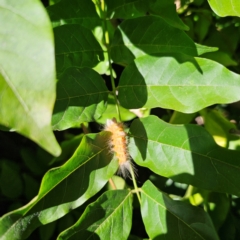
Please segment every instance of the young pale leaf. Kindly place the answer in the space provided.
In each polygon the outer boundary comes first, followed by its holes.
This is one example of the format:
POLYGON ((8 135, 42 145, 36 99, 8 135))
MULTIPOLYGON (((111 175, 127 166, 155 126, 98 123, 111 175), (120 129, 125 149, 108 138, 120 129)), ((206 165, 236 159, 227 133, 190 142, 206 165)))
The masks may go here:
POLYGON ((156 16, 145 16, 137 18, 125 20, 119 26, 114 35, 111 47, 111 54, 114 61, 120 63, 124 64, 128 64, 133 61, 133 59, 141 56, 147 54, 173 52, 178 52, 194 56, 208 52, 214 51, 217 49, 196 44, 189 38, 185 32, 170 25, 165 21, 161 18, 156 16))
POLYGON ((54 28, 55 27, 60 26, 66 24, 75 24, 73 23, 79 24, 83 26, 92 30, 97 26, 101 26, 101 22, 94 5, 92 1, 80 0, 61 0, 61 1, 47 8, 48 13, 51 19, 54 28))
POLYGON ((201 209, 185 203, 180 201, 175 201, 170 198, 165 194, 161 192, 149 181, 148 181, 143 184, 141 196, 142 196, 141 212, 145 227, 148 234, 151 239, 163 239, 167 240, 180 239, 212 240, 217 240, 219 239, 216 233, 213 225, 209 216, 201 209))
POLYGON ((230 103, 240 100, 240 76, 230 71, 223 66, 211 60, 200 58, 196 58, 181 54, 175 54, 162 54, 154 56, 145 56, 138 58, 128 66, 126 67, 121 76, 118 88, 119 94, 119 100, 122 106, 129 109, 139 108, 144 107, 148 108, 159 107, 175 110, 186 113, 192 113, 216 103, 230 103))
POLYGON ((89 68, 77 68, 74 67, 66 69, 60 77, 57 87, 57 97, 52 120, 53 129, 59 130, 63 130, 75 126, 79 126, 83 122, 89 122, 99 118, 106 108, 106 104, 108 96, 108 91, 104 82, 100 75, 93 70, 89 68))
POLYGON ((135 162, 140 165, 148 168, 158 174, 172 179, 178 182, 190 184, 197 187, 209 190, 234 194, 240 197, 240 190, 239 186, 240 176, 240 154, 238 151, 228 150, 217 145, 210 134, 202 127, 194 125, 172 125, 165 122, 154 116, 150 116, 142 119, 135 120, 130 127, 130 139, 129 150, 132 157, 135 162))
POLYGON ((169 24, 174 27, 178 28, 182 30, 189 30, 189 27, 183 23, 181 19, 179 17, 177 12, 176 11, 176 5, 174 4, 174 0, 157 0, 159 1, 154 1, 150 6, 150 13, 154 15, 157 15, 161 17, 169 24))
POLYGON ((236 16, 240 17, 240 1, 238 0, 208 0, 210 6, 214 12, 218 15, 222 17, 229 16, 236 16))
POLYGON ((139 0, 121 0, 115 1, 109 0, 105 0, 105 2, 107 6, 107 12, 106 14, 108 18, 119 18, 123 19, 128 18, 135 18, 140 16, 144 16, 148 10, 149 5, 151 1, 139 0))
POLYGON ((55 99, 55 70, 54 53, 53 36, 50 23, 46 13, 40 2, 36 0, 21 0, 17 1, 0 1, 0 22, 5 24, 0 30, 0 120, 0 124, 13 129, 34 141, 53 155, 59 155, 61 150, 51 130, 51 116, 55 99))
POLYGON ((204 109, 200 111, 201 116, 203 117, 204 125, 205 129, 212 135, 216 143, 221 146, 224 147, 228 148, 229 141, 232 140, 236 140, 239 138, 238 137, 231 134, 230 131, 231 129, 233 132, 234 128, 236 131, 236 125, 228 120, 226 118, 224 115, 217 111, 212 109, 204 109))
POLYGON ((67 214, 67 213, 81 205, 100 190, 105 185, 108 180, 116 171, 118 167, 117 161, 111 161, 113 155, 109 154, 106 142, 108 141, 109 137, 108 133, 104 132, 105 133, 86 135, 83 139, 74 154, 65 164, 60 167, 52 169, 45 174, 38 194, 30 203, 23 207, 5 215, 0 220, 0 238, 5 240, 12 239, 26 239, 36 227, 46 224, 56 220, 67 214))
POLYGON ((76 67, 93 67, 98 64, 100 60, 103 60, 103 54, 102 49, 100 45, 94 37, 90 30, 77 24, 69 24, 58 27, 54 29, 55 41, 56 66, 56 68, 58 73, 63 72, 66 68, 75 66, 76 67))
POLYGON ((60 234, 57 239, 62 240, 94 239, 109 240, 120 240, 127 239, 129 235, 131 229, 132 221, 132 193, 127 190, 113 190, 104 193, 97 201, 93 203, 88 206, 79 220, 71 227, 60 234))

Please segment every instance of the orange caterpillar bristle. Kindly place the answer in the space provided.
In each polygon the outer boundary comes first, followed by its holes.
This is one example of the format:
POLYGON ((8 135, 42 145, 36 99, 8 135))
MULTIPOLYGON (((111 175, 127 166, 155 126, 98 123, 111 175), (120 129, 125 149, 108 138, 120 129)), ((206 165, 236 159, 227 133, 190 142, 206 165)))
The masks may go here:
POLYGON ((104 130, 107 131, 111 132, 111 135, 109 143, 109 147, 111 150, 116 156, 118 160, 119 166, 119 168, 118 173, 119 173, 125 178, 129 176, 131 164, 130 157, 129 155, 127 145, 128 147, 128 142, 127 135, 124 130, 124 126, 122 122, 118 123, 116 119, 110 120, 108 119, 106 124, 104 130))

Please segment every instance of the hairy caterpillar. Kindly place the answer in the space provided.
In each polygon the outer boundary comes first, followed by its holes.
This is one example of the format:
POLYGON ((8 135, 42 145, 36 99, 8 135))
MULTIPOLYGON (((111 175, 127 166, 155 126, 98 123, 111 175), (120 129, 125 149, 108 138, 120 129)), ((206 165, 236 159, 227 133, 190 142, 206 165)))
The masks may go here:
POLYGON ((112 132, 108 143, 110 151, 117 157, 119 165, 119 168, 118 173, 124 177, 124 179, 128 177, 132 167, 133 171, 134 169, 131 162, 130 157, 128 150, 128 140, 127 135, 124 130, 124 124, 120 122, 117 122, 115 118, 111 120, 108 119, 104 128, 105 132, 106 131, 112 132))

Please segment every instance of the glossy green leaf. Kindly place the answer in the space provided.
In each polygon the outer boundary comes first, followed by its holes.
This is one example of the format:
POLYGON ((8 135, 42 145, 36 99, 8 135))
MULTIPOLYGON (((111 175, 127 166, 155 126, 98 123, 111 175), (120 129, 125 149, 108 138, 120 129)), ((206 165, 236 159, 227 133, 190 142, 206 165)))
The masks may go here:
POLYGON ((131 229, 132 221, 132 193, 127 190, 113 190, 105 192, 96 202, 91 204, 87 207, 79 220, 71 227, 60 234, 57 239, 62 240, 94 239, 109 240, 120 240, 127 239, 131 229))
POLYGON ((154 56, 145 56, 136 59, 133 63, 126 67, 121 76, 118 88, 119 94, 119 100, 122 106, 129 109, 145 107, 147 108, 160 107, 175 110, 186 113, 193 113, 207 106, 217 103, 230 103, 240 100, 240 76, 230 71, 221 65, 211 60, 200 58, 195 58, 181 54, 170 54, 167 56, 162 54, 154 56))
POLYGON ((107 12, 106 13, 106 17, 109 18, 119 18, 123 19, 128 18, 135 18, 137 17, 146 15, 146 13, 148 9, 148 7, 151 1, 139 0, 121 0, 115 1, 109 0, 105 0, 107 12))
POLYGON ((236 16, 240 17, 240 1, 238 0, 208 0, 208 2, 213 11, 218 15, 222 17, 229 16, 236 16))
POLYGON ((143 184, 141 195, 142 197, 141 212, 145 227, 148 234, 151 239, 163 239, 167 240, 180 239, 212 240, 217 240, 219 239, 216 233, 213 225, 208 215, 201 208, 195 207, 180 201, 175 201, 170 198, 165 194, 161 192, 149 181, 148 181, 143 184))
POLYGON ((111 46, 111 55, 114 61, 118 63, 127 64, 133 61, 134 57, 139 57, 146 54, 174 52, 178 52, 187 54, 192 56, 196 56, 208 52, 217 50, 214 48, 203 46, 196 44, 189 38, 185 32, 172 26, 165 22, 162 18, 154 16, 145 16, 139 18, 124 20, 118 27, 115 33, 111 46))
POLYGON ((214 141, 210 134, 202 127, 194 125, 172 125, 165 122, 154 116, 151 116, 134 121, 131 126, 129 134, 131 135, 129 149, 130 153, 133 159, 138 165, 146 167, 158 174, 172 179, 177 182, 190 184, 203 189, 234 194, 240 197, 240 190, 239 186, 240 176, 240 163, 239 159, 240 155, 239 151, 234 151, 219 147, 214 141))
POLYGON ((98 64, 100 60, 103 60, 103 54, 102 49, 90 30, 77 24, 69 24, 65 25, 55 28, 54 27, 55 43, 56 65, 58 73, 64 70, 69 67, 93 67, 98 64))
POLYGON ((50 22, 44 9, 40 2, 37 0, 0 1, 0 22, 5 24, 0 30, 0 120, 0 124, 13 129, 34 141, 53 155, 59 155, 61 151, 59 146, 51 130, 51 116, 55 99, 55 71, 54 52, 53 37, 50 22))
POLYGON ((63 74, 59 76, 59 81, 57 87, 57 97, 55 105, 54 110, 52 121, 53 129, 61 130, 76 126, 79 127, 81 123, 85 122, 89 122, 99 118, 106 108, 106 104, 108 95, 108 88, 107 90, 104 80, 100 76, 100 75, 93 70, 89 68, 78 68, 72 67, 65 70, 63 74))
POLYGON ((52 22, 54 28, 55 27, 60 26, 66 24, 75 24, 73 23, 79 24, 85 27, 90 29, 94 29, 96 26, 101 25, 101 22, 99 17, 95 9, 95 7, 92 1, 80 0, 71 0, 69 3, 69 0, 62 0, 57 3, 47 8, 48 13, 52 22))
POLYGON ((154 1, 153 4, 150 5, 150 10, 149 10, 151 14, 159 16, 164 19, 167 23, 174 27, 184 30, 189 30, 189 27, 183 23, 181 19, 179 17, 177 12, 176 11, 176 5, 174 4, 174 0, 157 0, 159 1, 154 1))
POLYGON ((60 167, 49 170, 44 176, 38 195, 29 203, 23 207, 5 215, 0 220, 0 238, 5 240, 12 239, 26 239, 35 228, 46 224, 56 220, 67 214, 67 213, 81 205, 100 190, 105 185, 108 180, 116 171, 118 167, 118 164, 116 160, 111 161, 112 157, 106 146, 109 136, 105 131, 104 133, 87 135, 82 139, 81 143, 73 155, 65 164, 60 167))

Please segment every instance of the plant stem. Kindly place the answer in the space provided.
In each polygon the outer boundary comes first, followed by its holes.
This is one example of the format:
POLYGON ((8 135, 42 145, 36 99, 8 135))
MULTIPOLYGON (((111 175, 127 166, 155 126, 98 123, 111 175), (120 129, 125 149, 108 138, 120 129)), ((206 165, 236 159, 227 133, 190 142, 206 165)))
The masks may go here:
POLYGON ((130 172, 132 179, 134 187, 135 190, 140 204, 141 206, 141 197, 140 197, 138 188, 135 177, 132 165, 130 165, 130 172))
POLYGON ((109 34, 107 25, 107 21, 105 15, 105 4, 104 0, 102 0, 101 3, 101 16, 103 20, 103 22, 104 42, 107 50, 107 54, 109 66, 110 75, 112 90, 112 94, 113 94, 116 106, 116 110, 119 118, 120 123, 121 122, 121 118, 118 101, 117 98, 116 88, 114 79, 113 75, 113 71, 111 61, 111 57, 109 47, 110 43, 109 38, 109 34))
POLYGON ((111 185, 112 189, 116 190, 117 188, 112 178, 109 179, 109 184, 111 185))
MULTIPOLYGON (((111 57, 109 47, 110 43, 109 38, 109 34, 107 25, 107 21, 105 15, 105 4, 104 0, 102 0, 101 3, 101 16, 103 20, 103 24, 104 40, 107 51, 108 60, 110 73, 111 83, 112 87, 112 91, 114 98, 116 106, 117 113, 119 118, 120 123, 121 122, 121 118, 118 100, 117 101, 117 96, 115 83, 113 75, 113 71, 111 63, 111 57)), ((141 204, 141 199, 139 193, 138 188, 135 177, 133 169, 131 165, 130 166, 130 172, 135 190, 140 204, 141 204)))

